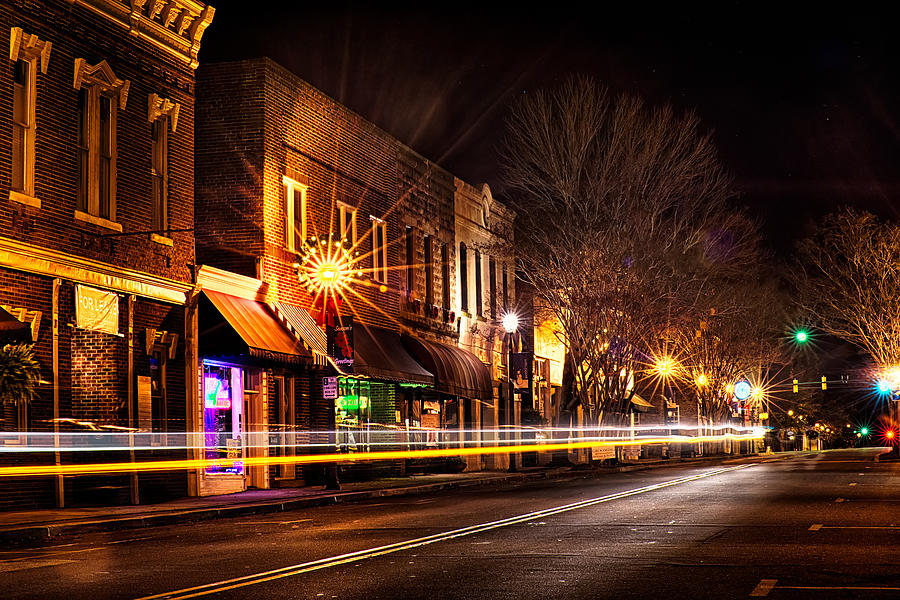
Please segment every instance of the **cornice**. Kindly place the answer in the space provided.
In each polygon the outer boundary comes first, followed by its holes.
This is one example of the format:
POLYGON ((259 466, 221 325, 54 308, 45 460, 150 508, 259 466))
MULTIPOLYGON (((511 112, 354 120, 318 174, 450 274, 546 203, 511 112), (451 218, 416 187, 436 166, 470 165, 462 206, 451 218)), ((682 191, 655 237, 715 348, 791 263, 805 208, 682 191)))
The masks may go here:
POLYGON ((42 74, 46 74, 48 66, 52 46, 51 42, 39 39, 37 35, 25 33, 20 27, 12 27, 10 38, 10 52, 9 56, 10 60, 14 62, 21 57, 26 60, 33 59, 40 59, 39 65, 42 74))
POLYGON ((33 245, 26 242, 0 237, 0 266, 45 276, 64 279, 96 286, 176 304, 185 304, 194 287, 192 284, 179 281, 68 254, 33 245))
POLYGON ((203 33, 213 19, 215 8, 194 0, 68 0, 73 4, 84 7, 127 29, 133 35, 143 39, 161 48, 181 60, 192 68, 196 68, 198 64, 197 58, 203 33))

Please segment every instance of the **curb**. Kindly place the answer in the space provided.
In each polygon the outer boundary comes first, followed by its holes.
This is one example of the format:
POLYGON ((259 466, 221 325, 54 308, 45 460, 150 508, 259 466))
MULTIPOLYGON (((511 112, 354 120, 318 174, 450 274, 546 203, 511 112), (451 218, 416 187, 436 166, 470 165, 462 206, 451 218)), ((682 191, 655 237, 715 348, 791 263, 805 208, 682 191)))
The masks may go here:
POLYGON ((608 473, 619 473, 646 470, 663 467, 718 460, 723 461, 736 458, 751 458, 749 457, 717 456, 662 460, 651 463, 580 469, 561 467, 540 471, 512 473, 461 481, 447 481, 399 487, 376 488, 369 490, 338 492, 307 497, 255 502, 225 506, 180 510, 157 514, 134 515, 107 519, 7 528, 0 531, 0 544, 21 547, 39 544, 60 536, 86 533, 135 529, 234 517, 281 512, 305 508, 345 503, 381 497, 416 495, 451 489, 463 489, 498 486, 522 482, 563 479, 585 479, 608 473))

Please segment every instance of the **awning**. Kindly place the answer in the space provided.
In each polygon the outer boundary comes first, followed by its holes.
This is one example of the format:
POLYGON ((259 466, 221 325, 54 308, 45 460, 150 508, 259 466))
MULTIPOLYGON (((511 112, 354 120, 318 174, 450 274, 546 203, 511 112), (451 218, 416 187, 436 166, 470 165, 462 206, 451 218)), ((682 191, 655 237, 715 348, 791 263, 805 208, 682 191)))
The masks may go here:
POLYGON ((31 324, 20 321, 4 309, 0 308, 0 344, 33 343, 31 324))
POLYGON ((382 380, 430 385, 434 385, 434 375, 417 362, 404 348, 399 333, 378 327, 354 322, 353 332, 354 340, 354 360, 353 369, 355 373, 382 380))
POLYGON ((269 306, 263 303, 205 289, 203 294, 219 314, 218 316, 201 306, 199 340, 200 352, 202 356, 248 357, 259 360, 296 364, 311 362, 312 356, 299 339, 295 338, 277 318, 269 306))
POLYGON ((469 398, 488 400, 493 398, 491 377, 488 367, 473 354, 460 348, 407 335, 401 337, 405 347, 425 368, 434 373, 436 389, 447 394, 469 398))
POLYGON ((641 412, 644 413, 649 412, 654 409, 653 405, 644 399, 639 395, 635 393, 631 399, 631 408, 637 412, 641 412))
POLYGON ((306 345, 314 354, 316 364, 327 364, 327 339, 325 333, 312 317, 307 310, 299 306, 285 302, 277 301, 272 303, 278 315, 282 317, 293 331, 306 345))

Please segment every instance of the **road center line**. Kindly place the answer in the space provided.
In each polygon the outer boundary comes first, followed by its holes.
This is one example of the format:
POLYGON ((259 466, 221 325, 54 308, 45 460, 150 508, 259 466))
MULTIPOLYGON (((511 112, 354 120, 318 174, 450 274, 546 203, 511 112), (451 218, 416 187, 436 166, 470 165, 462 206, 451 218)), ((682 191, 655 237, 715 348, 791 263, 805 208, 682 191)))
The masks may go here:
POLYGON ((273 580, 380 556, 474 534, 584 508, 598 504, 649 492, 755 466, 755 464, 745 464, 737 466, 718 469, 629 490, 493 521, 461 528, 400 542, 307 562, 258 573, 163 593, 142 597, 136 600, 183 600, 262 583, 273 580))

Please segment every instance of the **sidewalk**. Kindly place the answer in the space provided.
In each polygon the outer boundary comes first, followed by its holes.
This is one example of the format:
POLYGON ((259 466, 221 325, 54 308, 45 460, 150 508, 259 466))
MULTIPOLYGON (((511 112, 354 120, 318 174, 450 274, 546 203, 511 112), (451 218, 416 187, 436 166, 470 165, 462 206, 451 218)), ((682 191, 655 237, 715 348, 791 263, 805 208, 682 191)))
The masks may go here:
POLYGON ((227 495, 185 498, 156 504, 101 507, 69 508, 0 512, 0 545, 17 546, 38 544, 56 536, 166 525, 210 519, 276 512, 389 496, 423 494, 447 489, 490 486, 538 480, 591 477, 599 473, 622 472, 704 461, 733 460, 740 457, 725 455, 665 460, 648 460, 611 467, 588 469, 583 465, 571 467, 529 467, 513 473, 487 471, 453 474, 417 475, 342 484, 340 491, 328 490, 318 486, 312 487, 253 490, 227 495))

